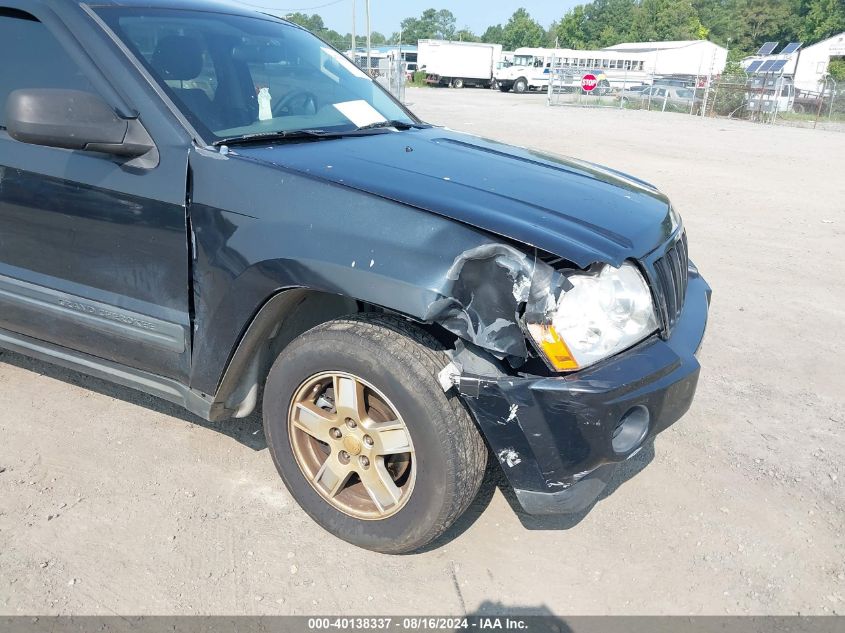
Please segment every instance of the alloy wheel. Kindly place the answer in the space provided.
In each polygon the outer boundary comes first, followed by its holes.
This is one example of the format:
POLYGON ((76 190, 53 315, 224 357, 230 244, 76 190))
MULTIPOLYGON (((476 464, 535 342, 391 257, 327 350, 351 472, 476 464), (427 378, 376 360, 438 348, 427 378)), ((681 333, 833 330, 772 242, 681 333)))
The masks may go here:
POLYGON ((360 377, 340 372, 325 372, 313 376, 304 381, 293 395, 288 415, 288 433, 293 454, 302 473, 319 495, 339 511, 358 519, 371 520, 385 519, 399 511, 411 496, 417 473, 413 444, 407 427, 393 404, 377 389, 360 377))

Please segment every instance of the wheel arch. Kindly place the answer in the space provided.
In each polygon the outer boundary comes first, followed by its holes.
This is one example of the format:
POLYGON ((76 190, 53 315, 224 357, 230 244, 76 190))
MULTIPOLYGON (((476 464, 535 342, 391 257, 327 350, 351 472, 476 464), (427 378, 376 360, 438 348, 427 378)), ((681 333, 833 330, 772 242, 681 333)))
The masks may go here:
POLYGON ((240 338, 227 363, 216 393, 209 417, 214 421, 231 417, 240 418, 250 415, 257 405, 261 386, 272 364, 285 347, 302 334, 315 327, 341 317, 368 312, 396 314, 407 319, 445 343, 452 344, 457 337, 438 324, 424 322, 411 316, 348 296, 305 287, 295 287, 277 291, 266 299, 257 311, 240 338))

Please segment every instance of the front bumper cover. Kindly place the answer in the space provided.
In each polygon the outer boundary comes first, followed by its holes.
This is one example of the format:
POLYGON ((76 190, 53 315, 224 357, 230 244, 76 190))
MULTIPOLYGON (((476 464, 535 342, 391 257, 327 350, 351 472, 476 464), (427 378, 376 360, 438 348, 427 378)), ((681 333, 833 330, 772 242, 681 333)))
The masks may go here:
POLYGON ((655 335, 631 349, 597 365, 572 375, 551 377, 523 376, 485 376, 462 373, 457 379, 457 387, 499 461, 524 510, 531 514, 555 514, 581 511, 590 505, 604 489, 617 464, 629 458, 657 434, 679 419, 690 407, 696 388, 700 366, 695 356, 705 333, 711 289, 691 266, 684 308, 669 339, 655 335), (613 434, 621 418, 634 407, 645 407, 650 415, 648 429, 639 443, 624 453, 615 452, 612 445, 613 434))

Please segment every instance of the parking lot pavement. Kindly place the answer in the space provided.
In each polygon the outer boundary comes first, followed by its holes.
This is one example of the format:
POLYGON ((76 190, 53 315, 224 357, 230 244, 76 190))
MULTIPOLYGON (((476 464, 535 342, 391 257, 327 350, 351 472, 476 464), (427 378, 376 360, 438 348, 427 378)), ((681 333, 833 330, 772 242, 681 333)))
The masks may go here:
POLYGON ((361 551, 322 532, 295 504, 275 474, 257 417, 213 426, 151 397, 5 352, 0 361, 0 613, 146 613, 307 614, 489 613, 517 608, 527 612, 642 614, 841 613, 845 608, 845 557, 842 480, 845 475, 845 344, 841 333, 845 312, 845 134, 647 112, 545 107, 542 95, 518 95, 479 90, 408 89, 410 106, 427 120, 488 137, 606 164, 653 182, 671 197, 686 221, 692 257, 714 288, 710 327, 700 355, 704 368, 692 411, 622 469, 607 495, 584 516, 533 518, 514 513, 509 495, 490 481, 468 516, 437 545, 420 554, 392 557, 361 551))

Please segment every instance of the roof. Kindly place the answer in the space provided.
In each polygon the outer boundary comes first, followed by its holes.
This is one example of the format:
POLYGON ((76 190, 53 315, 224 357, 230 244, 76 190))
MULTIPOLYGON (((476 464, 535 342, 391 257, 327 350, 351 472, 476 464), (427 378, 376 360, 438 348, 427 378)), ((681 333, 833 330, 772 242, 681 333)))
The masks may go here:
MULTIPOLYGON (((234 14, 247 16, 266 15, 274 15, 274 11, 268 7, 258 5, 270 5, 269 1, 257 0, 257 4, 253 5, 233 0, 78 0, 94 7, 122 7, 141 8, 174 9, 203 11, 234 14)), ((275 17, 283 17, 275 12, 275 17)))
POLYGON ((845 53, 838 53, 839 50, 845 51, 845 31, 820 41, 812 45, 805 47, 805 49, 817 47, 821 47, 827 49, 833 47, 837 49, 836 55, 840 55, 845 53))
POLYGON ((417 45, 404 45, 400 46, 398 44, 394 45, 390 45, 376 46, 372 49, 381 52, 386 53, 394 51, 397 51, 401 48, 402 52, 410 53, 417 52, 417 45))
POLYGON ((633 52, 649 52, 659 50, 677 49, 695 45, 706 44, 721 48, 716 44, 707 40, 681 40, 679 41, 634 42, 622 43, 607 47, 602 50, 611 50, 633 52))

